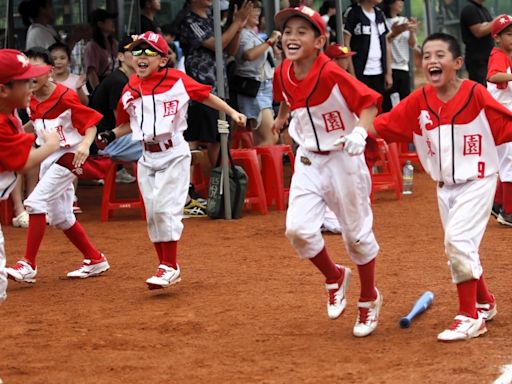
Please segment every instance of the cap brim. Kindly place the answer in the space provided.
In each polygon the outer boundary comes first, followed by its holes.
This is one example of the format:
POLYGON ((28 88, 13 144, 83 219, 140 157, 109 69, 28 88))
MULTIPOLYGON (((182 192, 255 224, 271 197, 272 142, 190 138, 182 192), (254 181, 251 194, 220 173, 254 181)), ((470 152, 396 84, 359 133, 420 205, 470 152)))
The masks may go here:
POLYGON ((30 65, 29 69, 27 71, 20 75, 14 77, 10 80, 23 80, 30 79, 44 75, 50 72, 50 71, 52 67, 48 65, 30 65))
POLYGON ((147 40, 143 39, 138 39, 131 43, 130 45, 128 49, 127 48, 128 51, 143 43, 144 43, 150 46, 156 50, 158 52, 165 56, 168 56, 168 52, 162 52, 160 48, 158 47, 153 43, 147 40))

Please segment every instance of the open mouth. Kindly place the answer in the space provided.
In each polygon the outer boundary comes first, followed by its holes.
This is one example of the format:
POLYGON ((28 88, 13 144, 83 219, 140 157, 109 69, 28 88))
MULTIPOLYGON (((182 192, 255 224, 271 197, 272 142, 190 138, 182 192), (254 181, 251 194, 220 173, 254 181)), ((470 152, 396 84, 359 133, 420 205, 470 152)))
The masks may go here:
POLYGON ((429 69, 429 74, 432 80, 435 81, 440 79, 443 71, 442 70, 441 68, 437 67, 433 67, 429 69))
POLYGON ((138 68, 142 70, 144 70, 148 68, 148 63, 144 62, 139 62, 138 64, 138 68))

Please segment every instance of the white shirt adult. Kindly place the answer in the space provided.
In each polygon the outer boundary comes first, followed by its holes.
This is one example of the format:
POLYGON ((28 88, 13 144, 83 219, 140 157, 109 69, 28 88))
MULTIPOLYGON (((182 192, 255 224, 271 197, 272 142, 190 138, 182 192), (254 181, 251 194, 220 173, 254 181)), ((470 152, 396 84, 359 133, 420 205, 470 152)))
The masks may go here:
POLYGON ((47 48, 61 39, 55 29, 50 25, 45 25, 38 23, 32 23, 29 27, 27 33, 25 48, 26 50, 30 49, 34 47, 38 47, 47 48))

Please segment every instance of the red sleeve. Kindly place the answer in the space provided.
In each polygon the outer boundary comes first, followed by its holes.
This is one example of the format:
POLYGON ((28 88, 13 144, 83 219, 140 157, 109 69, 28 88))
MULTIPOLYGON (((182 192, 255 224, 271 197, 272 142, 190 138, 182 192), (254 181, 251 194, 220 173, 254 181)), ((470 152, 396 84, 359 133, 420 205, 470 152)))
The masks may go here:
POLYGON ((419 131, 418 120, 420 109, 416 99, 417 91, 404 99, 389 112, 377 116, 374 120, 374 127, 378 134, 387 142, 412 142, 414 129, 419 131))
POLYGON ((273 100, 278 103, 279 103, 285 100, 282 94, 281 81, 281 65, 279 65, 275 70, 273 80, 273 100))
POLYGON ((203 84, 198 82, 185 74, 182 74, 179 70, 175 70, 181 74, 181 78, 184 84, 186 90, 190 98, 195 101, 199 102, 203 101, 209 97, 212 90, 212 86, 203 84))
POLYGON ((122 124, 125 124, 130 122, 130 117, 126 110, 125 110, 123 106, 122 97, 117 104, 116 115, 116 126, 118 126, 122 124))
POLYGON ((22 169, 26 163, 35 138, 34 134, 20 133, 15 130, 19 128, 19 123, 14 116, 7 117, 3 114, 0 118, 0 172, 5 171, 17 171, 22 169))
POLYGON ((337 84, 343 96, 347 103, 350 110, 354 112, 358 116, 360 116, 361 111, 372 106, 376 106, 381 112, 382 95, 370 88, 360 81, 339 67, 334 62, 330 62, 327 69, 325 75, 328 76, 330 81, 337 84))
POLYGON ((485 113, 496 144, 497 145, 512 141, 512 111, 509 110, 493 98, 483 86, 477 85, 475 92, 484 106, 485 113))
MULTIPOLYGON (((509 57, 498 50, 494 49, 491 54, 489 58, 487 77, 488 82, 489 78, 498 73, 507 73, 508 67, 509 69, 511 65, 511 61, 509 57)), ((499 89, 504 89, 508 86, 508 82, 501 83, 495 83, 499 89)))
POLYGON ((66 102, 71 110, 71 118, 73 126, 81 135, 85 135, 86 130, 91 127, 97 125, 101 119, 102 119, 103 115, 96 111, 86 106, 81 103, 78 96, 76 92, 72 91, 68 91, 65 96, 66 102))

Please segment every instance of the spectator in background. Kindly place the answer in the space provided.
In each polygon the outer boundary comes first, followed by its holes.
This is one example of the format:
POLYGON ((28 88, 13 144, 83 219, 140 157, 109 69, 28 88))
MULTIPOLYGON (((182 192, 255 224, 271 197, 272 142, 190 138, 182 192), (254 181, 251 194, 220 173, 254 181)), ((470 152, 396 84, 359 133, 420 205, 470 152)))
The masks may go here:
POLYGON ((390 46, 391 52, 391 65, 392 69, 393 85, 386 93, 383 100, 383 110, 388 111, 392 108, 393 102, 391 98, 393 94, 398 93, 399 100, 403 100, 406 96, 410 94, 411 86, 409 69, 410 55, 410 48, 414 48, 417 42, 416 35, 417 22, 415 18, 409 19, 399 15, 403 10, 404 4, 404 0, 383 0, 383 10, 386 17, 387 26, 390 31, 387 36, 387 41, 390 46))
POLYGON ((18 10, 22 18, 23 23, 28 27, 25 46, 26 50, 36 47, 48 48, 48 47, 56 42, 60 41, 60 37, 52 25, 54 18, 53 9, 51 0, 24 0, 19 5, 18 10))
POLYGON ((89 94, 86 85, 86 78, 85 74, 80 75, 74 74, 69 72, 70 58, 70 52, 68 46, 60 41, 51 45, 48 50, 54 63, 54 66, 52 74, 52 79, 56 82, 61 84, 75 91, 78 95, 82 104, 87 105, 89 104, 89 94))
POLYGON ((248 78, 261 82, 255 97, 243 93, 243 88, 237 94, 237 99, 240 112, 247 116, 247 127, 253 131, 255 146, 275 144, 278 138, 276 133, 272 132, 273 118, 273 89, 272 85, 275 63, 272 47, 280 40, 281 35, 280 31, 273 31, 269 39, 265 41, 261 40, 256 32, 259 22, 259 18, 262 12, 262 3, 254 0, 252 10, 245 26, 240 33, 240 45, 235 57, 236 61, 234 84, 239 83, 238 79, 248 78))
POLYGON ((151 31, 157 33, 161 33, 162 31, 156 19, 155 20, 155 16, 161 9, 161 4, 160 0, 139 0, 139 2, 141 13, 140 19, 141 23, 141 34, 147 31, 151 31))
MULTIPOLYGON (((101 82, 92 96, 91 99, 90 107, 101 113, 103 117, 97 126, 98 134, 116 128, 116 110, 124 87, 128 82, 129 78, 135 71, 133 64, 133 58, 129 48, 134 39, 127 36, 120 41, 117 57, 119 62, 119 66, 101 82)), ((137 161, 142 154, 142 147, 140 142, 132 140, 131 133, 111 142, 101 153, 109 156, 116 160, 125 161, 137 161)), ((131 183, 137 179, 128 173, 125 168, 121 167, 117 170, 116 177, 116 182, 121 183, 131 183)))
POLYGON ((176 58, 176 62, 173 67, 185 72, 185 68, 183 51, 180 46, 179 42, 176 38, 176 32, 172 24, 166 24, 161 27, 162 35, 168 44, 171 49, 175 52, 176 58))
POLYGON ((114 20, 118 14, 109 12, 103 9, 95 9, 90 16, 90 20, 93 30, 92 40, 87 43, 84 52, 84 62, 85 70, 87 75, 88 87, 91 92, 95 89, 104 78, 115 70, 117 63, 116 59, 118 50, 118 44, 114 37, 115 29, 114 20))
POLYGON ((383 0, 361 0, 360 2, 348 8, 346 15, 347 18, 344 30, 345 45, 358 53, 352 58, 355 72, 357 78, 368 86, 383 95, 385 90, 391 88, 392 84, 391 57, 390 51, 386 37, 389 31, 386 25, 385 16, 378 6, 383 0))
POLYGON ((328 42, 336 42, 336 26, 335 21, 336 9, 335 4, 333 0, 325 0, 322 4, 319 9, 319 13, 327 26, 327 30, 329 34, 329 38, 328 42))
POLYGON ((483 6, 484 0, 468 0, 468 4, 462 9, 460 17, 460 25, 463 41, 465 45, 465 65, 470 79, 479 82, 486 87, 486 79, 489 55, 494 46, 494 42, 491 34, 492 18, 488 10, 483 6))

